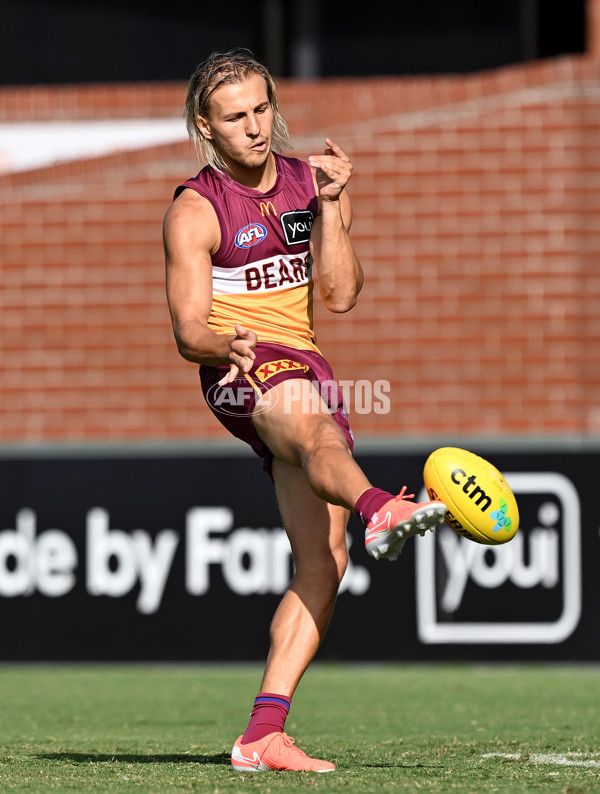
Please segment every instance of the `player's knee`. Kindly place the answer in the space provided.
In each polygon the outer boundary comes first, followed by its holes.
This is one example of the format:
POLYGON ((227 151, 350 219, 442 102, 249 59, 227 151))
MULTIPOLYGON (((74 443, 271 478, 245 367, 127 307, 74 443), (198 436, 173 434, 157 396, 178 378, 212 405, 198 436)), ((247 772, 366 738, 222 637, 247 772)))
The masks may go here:
POLYGON ((336 575, 338 586, 344 575, 348 565, 349 559, 348 549, 346 540, 345 531, 338 543, 334 544, 331 550, 331 555, 336 568, 336 575))
POLYGON ((296 560, 296 575, 306 579, 312 585, 324 593, 325 587, 334 596, 348 566, 348 553, 344 538, 344 543, 319 548, 313 547, 311 553, 296 560))
POLYGON ((348 452, 348 446, 344 434, 338 425, 329 415, 315 420, 307 437, 307 442, 304 449, 303 462, 309 462, 316 457, 322 455, 328 456, 334 451, 341 451, 348 452))
POLYGON ((343 548, 341 547, 336 551, 334 553, 334 558, 336 563, 337 581, 338 588, 342 580, 346 571, 348 565, 349 559, 347 548, 344 544, 343 548))
POLYGON ((337 545, 324 551, 317 559, 313 561, 312 570, 312 575, 317 575, 321 582, 327 581, 336 592, 340 584, 345 573, 348 563, 348 552, 345 542, 337 545))

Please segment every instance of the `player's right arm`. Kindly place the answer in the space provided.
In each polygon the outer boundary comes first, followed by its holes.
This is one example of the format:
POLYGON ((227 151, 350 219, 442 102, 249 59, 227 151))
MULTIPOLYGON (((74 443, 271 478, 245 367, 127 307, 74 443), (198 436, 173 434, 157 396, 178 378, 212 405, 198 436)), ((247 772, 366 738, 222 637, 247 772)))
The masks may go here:
POLYGON ((239 325, 235 326, 236 334, 217 334, 207 326, 212 304, 212 269, 211 254, 218 249, 220 241, 219 223, 213 208, 208 201, 194 191, 186 189, 171 205, 165 216, 163 231, 166 262, 166 280, 167 298, 175 337, 180 354, 187 360, 208 366, 232 365, 227 380, 232 380, 240 372, 249 372, 255 357, 253 350, 257 342, 255 333, 239 325))

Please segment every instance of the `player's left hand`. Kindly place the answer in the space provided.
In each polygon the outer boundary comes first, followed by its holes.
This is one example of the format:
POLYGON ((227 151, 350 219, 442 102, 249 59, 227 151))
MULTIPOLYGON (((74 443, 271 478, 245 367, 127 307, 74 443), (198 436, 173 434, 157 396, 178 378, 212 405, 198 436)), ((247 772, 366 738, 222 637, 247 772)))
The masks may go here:
POLYGON ((330 201, 337 200, 350 178, 353 170, 353 166, 347 154, 333 140, 326 138, 327 147, 323 155, 317 156, 310 156, 308 160, 309 164, 317 169, 316 176, 320 196, 323 200, 330 201))

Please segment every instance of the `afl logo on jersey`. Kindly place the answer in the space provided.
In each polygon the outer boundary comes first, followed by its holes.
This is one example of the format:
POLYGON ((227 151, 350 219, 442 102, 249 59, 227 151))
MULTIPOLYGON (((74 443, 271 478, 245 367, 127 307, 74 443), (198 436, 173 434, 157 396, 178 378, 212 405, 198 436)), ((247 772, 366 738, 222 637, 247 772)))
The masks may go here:
POLYGON ((245 249, 249 248, 263 241, 267 235, 267 229, 262 224, 256 223, 250 223, 238 231, 235 238, 235 245, 240 248, 245 249))

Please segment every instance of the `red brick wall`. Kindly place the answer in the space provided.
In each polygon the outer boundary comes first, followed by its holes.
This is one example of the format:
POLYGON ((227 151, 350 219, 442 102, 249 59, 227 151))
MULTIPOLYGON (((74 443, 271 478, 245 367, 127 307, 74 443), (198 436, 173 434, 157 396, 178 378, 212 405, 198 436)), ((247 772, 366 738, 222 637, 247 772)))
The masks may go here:
MULTIPOLYGON (((362 436, 598 434, 600 430, 600 233, 597 220, 600 200, 600 62, 591 57, 572 57, 464 77, 363 79, 280 84, 280 98, 299 155, 321 150, 327 133, 353 156, 354 241, 368 277, 357 307, 347 315, 330 315, 317 303, 315 318, 319 342, 340 379, 390 380, 390 414, 353 414, 353 427, 362 436)), ((174 144, 0 177, 0 442, 152 440, 194 440, 224 436, 202 402, 196 368, 177 356, 165 303, 161 223, 175 186, 198 169, 189 144, 174 144)), ((0 88, 0 121, 181 117, 186 85, 0 88)))

